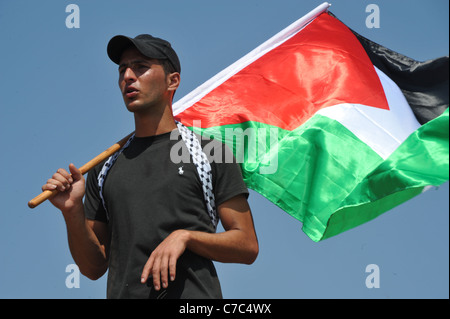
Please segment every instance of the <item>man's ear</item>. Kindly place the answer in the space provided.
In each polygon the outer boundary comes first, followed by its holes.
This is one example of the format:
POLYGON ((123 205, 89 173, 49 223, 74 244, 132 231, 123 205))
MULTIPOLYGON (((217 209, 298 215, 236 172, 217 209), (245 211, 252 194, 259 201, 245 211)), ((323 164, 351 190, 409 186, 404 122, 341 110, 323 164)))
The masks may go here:
POLYGON ((176 72, 169 74, 167 77, 168 90, 171 91, 176 91, 180 84, 180 73, 176 72))

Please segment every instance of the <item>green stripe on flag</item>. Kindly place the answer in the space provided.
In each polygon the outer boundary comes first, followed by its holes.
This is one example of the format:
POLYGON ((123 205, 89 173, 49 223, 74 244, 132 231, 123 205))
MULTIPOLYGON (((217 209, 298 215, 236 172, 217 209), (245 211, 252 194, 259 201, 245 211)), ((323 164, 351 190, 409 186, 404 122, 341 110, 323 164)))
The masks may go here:
POLYGON ((263 123, 252 122, 202 129, 194 128, 197 132, 219 140, 229 145, 242 168, 244 180, 249 188, 254 190, 303 223, 302 229, 312 240, 317 241, 333 236, 366 222, 399 204, 419 194, 426 185, 439 185, 448 180, 448 110, 442 116, 422 126, 407 139, 387 160, 383 160, 379 155, 338 122, 321 115, 315 115, 302 126, 292 131, 283 130, 263 123), (262 173, 264 169, 270 173, 266 174, 262 173), (245 148, 244 155, 240 152, 245 148), (272 140, 276 134, 276 141, 272 140))
MULTIPOLYGON (((354 189, 355 185, 360 181, 382 161, 381 157, 338 122, 321 115, 316 115, 299 128, 293 131, 284 130, 261 123, 255 122, 246 122, 239 125, 231 125, 202 129, 200 133, 227 143, 233 151, 243 171, 243 176, 248 188, 253 189, 294 217, 305 224, 311 224, 311 219, 316 220, 317 212, 322 212, 323 216, 330 215, 337 209, 344 198, 354 189), (248 162, 248 152, 244 161, 240 161, 240 155, 238 151, 241 146, 234 137, 232 144, 230 134, 239 130, 251 134, 257 135, 257 144, 261 143, 258 132, 266 131, 266 156, 257 156, 258 163, 254 161, 248 162), (277 143, 270 145, 271 129, 276 131, 277 143), (278 165, 272 174, 261 174, 261 168, 266 168, 267 172, 273 170, 274 161, 278 165)), ((247 150, 256 147, 254 141, 250 144, 245 145, 247 150)), ((325 228, 319 230, 317 235, 312 237, 321 236, 325 228)), ((246 143, 250 142, 246 136, 246 143)), ((313 220, 314 225, 318 224, 313 220)))
POLYGON ((438 186, 449 180, 449 113, 448 108, 442 115, 427 123, 422 126, 408 137, 391 156, 384 161, 358 185, 355 189, 342 203, 342 208, 332 215, 322 239, 328 238, 372 219, 421 193, 425 186, 438 186))

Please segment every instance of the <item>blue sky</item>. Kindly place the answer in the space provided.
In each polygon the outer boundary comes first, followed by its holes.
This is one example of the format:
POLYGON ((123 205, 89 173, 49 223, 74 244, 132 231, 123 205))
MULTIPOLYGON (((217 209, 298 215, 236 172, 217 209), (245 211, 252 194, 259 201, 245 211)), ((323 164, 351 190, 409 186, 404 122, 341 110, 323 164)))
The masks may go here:
MULTIPOLYGON (((26 203, 39 193, 41 185, 60 167, 67 167, 70 162, 80 166, 134 129, 133 116, 125 110, 117 85, 117 67, 106 56, 106 46, 110 38, 117 34, 133 35, 147 33, 169 39, 179 54, 182 65, 182 82, 175 99, 178 99, 323 2, 310 0, 241 0, 213 1, 209 0, 137 1, 45 0, 41 1, 1 0, 0 5, 0 32, 2 41, 0 83, 1 102, 0 133, 2 149, 0 179, 2 187, 0 221, 0 298, 106 298, 106 275, 94 282, 81 276, 79 288, 68 288, 66 267, 73 263, 68 247, 64 221, 59 212, 47 202, 31 211, 26 203), (65 8, 73 2, 80 8, 80 28, 67 29, 65 8)), ((449 186, 447 182, 438 189, 433 189, 363 225, 322 242, 314 243, 302 232, 300 223, 255 192, 251 192, 250 201, 260 245, 260 255, 252 266, 216 263, 225 298, 449 298, 449 186), (380 272, 380 288, 366 288, 366 265, 377 264, 380 272)), ((340 0, 332 2, 330 10, 341 20, 360 34, 391 49, 421 61, 449 54, 449 1, 385 0, 362 1, 340 0), (377 4, 380 10, 380 28, 366 28, 367 4, 377 4)))

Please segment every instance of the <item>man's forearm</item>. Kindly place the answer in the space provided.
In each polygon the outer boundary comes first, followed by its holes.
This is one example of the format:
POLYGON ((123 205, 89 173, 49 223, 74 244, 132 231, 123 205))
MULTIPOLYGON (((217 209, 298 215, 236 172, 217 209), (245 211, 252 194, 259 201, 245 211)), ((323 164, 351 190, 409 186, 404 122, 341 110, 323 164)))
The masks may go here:
POLYGON ((63 212, 63 215, 66 223, 69 247, 73 258, 83 275, 93 280, 100 278, 106 272, 108 262, 106 250, 105 246, 101 244, 94 231, 88 224, 88 222, 85 217, 83 204, 81 204, 69 211, 63 212))
POLYGON ((220 233, 209 233, 194 231, 189 231, 186 243, 186 248, 202 256, 212 260, 228 263, 228 262, 249 264, 253 263, 257 256, 259 251, 258 243, 249 206, 245 196, 236 196, 221 204, 218 208, 220 218, 225 231, 220 233))
POLYGON ((220 262, 229 263, 239 263, 250 264, 254 262, 258 254, 258 248, 257 241, 253 238, 249 238, 250 235, 238 229, 232 229, 225 232, 212 234, 198 231, 187 231, 188 233, 186 244, 186 248, 195 253, 203 257, 220 262))

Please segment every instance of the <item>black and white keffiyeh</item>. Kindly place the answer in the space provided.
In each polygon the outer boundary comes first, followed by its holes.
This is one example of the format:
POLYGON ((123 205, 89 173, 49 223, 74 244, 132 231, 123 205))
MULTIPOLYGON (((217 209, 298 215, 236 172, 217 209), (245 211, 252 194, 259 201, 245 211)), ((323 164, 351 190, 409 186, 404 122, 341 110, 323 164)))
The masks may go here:
MULTIPOLYGON (((201 144, 194 132, 189 129, 179 122, 176 121, 177 126, 181 136, 188 149, 202 184, 203 193, 206 206, 209 215, 212 223, 216 228, 218 223, 218 218, 215 205, 215 199, 212 184, 212 173, 209 161, 202 149, 201 144)), ((105 211, 107 212, 106 205, 103 194, 103 186, 108 172, 119 156, 129 145, 136 135, 133 134, 122 148, 111 156, 108 159, 103 166, 97 178, 99 188, 99 192, 105 211)))

